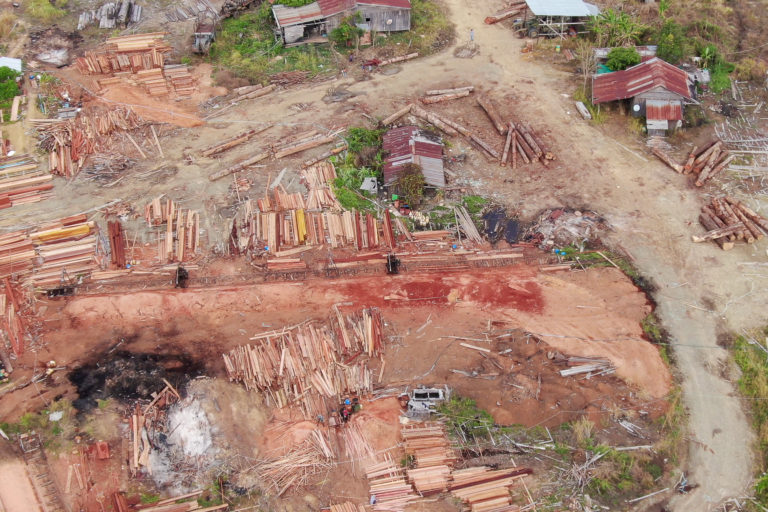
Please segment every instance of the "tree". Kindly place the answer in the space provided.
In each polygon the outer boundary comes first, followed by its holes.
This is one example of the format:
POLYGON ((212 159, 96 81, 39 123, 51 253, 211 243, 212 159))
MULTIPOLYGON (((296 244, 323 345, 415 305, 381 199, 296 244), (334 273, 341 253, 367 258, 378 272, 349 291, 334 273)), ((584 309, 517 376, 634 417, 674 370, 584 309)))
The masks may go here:
POLYGON ((634 47, 618 47, 613 49, 608 53, 606 65, 613 71, 619 71, 635 65, 641 63, 641 56, 634 47))
POLYGON ((406 199, 412 206, 416 206, 420 203, 424 193, 425 180, 420 166, 413 164, 408 164, 403 167, 400 175, 396 183, 396 188, 406 199))
POLYGON ((359 28, 355 25, 355 22, 359 16, 359 14, 343 18, 339 26, 331 31, 330 39, 339 44, 342 44, 346 46, 352 46, 353 43, 357 43, 359 37, 363 34, 363 30, 359 28))
POLYGON ((682 26, 671 20, 667 20, 662 27, 657 38, 657 56, 662 59, 672 64, 677 64, 684 58, 687 52, 687 41, 682 26))
POLYGON ((646 27, 634 20, 631 16, 624 12, 619 13, 611 9, 607 9, 592 19, 589 27, 596 40, 598 46, 619 46, 632 45, 638 42, 642 34, 646 27))
POLYGON ((583 80, 583 88, 586 93, 589 78, 591 77, 595 69, 596 61, 596 57, 592 45, 586 40, 580 38, 577 42, 575 50, 575 54, 580 64, 580 67, 583 80))

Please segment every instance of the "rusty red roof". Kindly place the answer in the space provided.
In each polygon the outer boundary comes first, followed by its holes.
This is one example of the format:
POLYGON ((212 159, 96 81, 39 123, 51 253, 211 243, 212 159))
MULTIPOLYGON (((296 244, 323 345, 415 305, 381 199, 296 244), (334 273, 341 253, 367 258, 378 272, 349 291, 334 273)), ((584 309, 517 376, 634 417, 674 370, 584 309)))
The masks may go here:
POLYGON ((597 75, 593 78, 592 102, 596 104, 634 97, 638 95, 656 88, 663 88, 690 100, 689 78, 686 72, 658 58, 653 58, 625 70, 597 75))
POLYGON ((281 4, 273 5, 272 10, 279 27, 283 27, 310 22, 322 19, 323 17, 317 2, 312 3, 301 7, 287 7, 281 4))
POLYGON ((646 120, 683 120, 682 105, 680 101, 668 100, 649 100, 646 101, 646 120))
POLYGON ((388 131, 383 138, 383 149, 387 154, 383 168, 384 184, 388 186, 396 182, 404 165, 414 163, 420 166, 425 179, 426 184, 437 187, 445 187, 445 178, 442 159, 442 144, 438 136, 420 131, 416 126, 403 126, 388 131))
POLYGON ((410 0, 358 0, 357 2, 358 4, 371 5, 392 7, 399 8, 411 8, 411 4, 410 0))
POLYGON ((325 16, 331 16, 345 11, 354 8, 356 4, 355 0, 316 0, 321 12, 325 16))

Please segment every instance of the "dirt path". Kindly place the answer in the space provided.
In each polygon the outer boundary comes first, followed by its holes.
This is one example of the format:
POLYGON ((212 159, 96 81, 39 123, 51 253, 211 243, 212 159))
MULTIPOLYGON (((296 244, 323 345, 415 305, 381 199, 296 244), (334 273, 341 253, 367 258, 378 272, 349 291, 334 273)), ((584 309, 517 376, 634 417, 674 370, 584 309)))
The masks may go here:
POLYGON ((23 462, 9 460, 0 462, 0 472, 3 476, 0 480, 0 509, 4 512, 32 512, 43 511, 32 486, 27 468, 23 462))

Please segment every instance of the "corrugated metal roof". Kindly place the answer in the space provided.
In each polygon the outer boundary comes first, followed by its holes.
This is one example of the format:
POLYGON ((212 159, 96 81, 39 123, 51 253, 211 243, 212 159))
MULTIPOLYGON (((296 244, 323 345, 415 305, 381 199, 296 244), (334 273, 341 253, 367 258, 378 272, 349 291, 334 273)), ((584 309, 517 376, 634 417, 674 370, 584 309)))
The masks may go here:
MULTIPOLYGON (((657 45, 645 45, 641 46, 634 46, 635 50, 638 51, 641 58, 646 57, 650 58, 656 56, 657 50, 657 45)), ((613 49, 615 49, 611 47, 605 48, 594 48, 593 50, 596 58, 601 59, 607 59, 609 52, 613 49)))
POLYGON ((595 16, 600 13, 599 9, 596 5, 587 3, 580 0, 526 0, 526 3, 533 14, 537 16, 553 16, 576 17, 584 17, 595 16))
POLYGON ((689 88, 689 79, 686 72, 658 58, 655 57, 647 61, 622 71, 598 75, 593 77, 592 103, 600 103, 613 101, 633 97, 656 88, 662 88, 688 99, 692 98, 689 88))
POLYGON ((410 0, 358 0, 357 4, 372 5, 389 7, 400 8, 404 8, 411 9, 411 4, 410 0))
POLYGON ((356 4, 355 0, 316 0, 321 12, 325 16, 331 16, 345 11, 354 8, 356 4))
POLYGON ((301 7, 289 7, 279 4, 272 6, 272 10, 276 20, 278 27, 283 27, 310 22, 322 19, 324 17, 317 2, 312 3, 301 7))
POLYGON ((388 154, 383 168, 384 184, 388 186, 396 182, 403 165, 414 163, 420 166, 427 185, 438 187, 445 187, 445 181, 442 157, 442 144, 438 137, 427 135, 414 126, 405 126, 390 130, 383 136, 383 150, 388 154))
POLYGON ((650 99, 646 101, 646 120, 682 120, 683 118, 682 105, 680 101, 662 100, 652 100, 650 99))

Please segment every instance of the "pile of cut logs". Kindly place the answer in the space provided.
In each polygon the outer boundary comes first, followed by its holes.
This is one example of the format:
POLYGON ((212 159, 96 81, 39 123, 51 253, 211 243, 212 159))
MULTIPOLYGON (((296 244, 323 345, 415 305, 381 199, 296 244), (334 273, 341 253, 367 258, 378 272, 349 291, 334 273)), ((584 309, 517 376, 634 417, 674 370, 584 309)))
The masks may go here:
POLYGON ((167 45, 164 40, 165 33, 157 32, 124 36, 109 38, 104 44, 102 48, 95 52, 87 51, 84 56, 76 59, 75 64, 80 72, 84 74, 108 74, 126 71, 133 73, 138 71, 164 67, 164 55, 172 51, 171 46, 167 45))
POLYGON ((22 356, 24 349, 24 340, 26 329, 25 323, 21 313, 21 293, 17 285, 13 285, 7 276, 0 283, 0 317, 0 327, 10 342, 13 351, 17 357, 22 356))
POLYGON ((130 109, 120 107, 106 111, 92 111, 88 113, 83 113, 72 119, 38 119, 32 120, 36 127, 40 136, 39 144, 42 149, 49 152, 49 166, 51 173, 67 177, 74 177, 83 166, 87 156, 96 152, 99 145, 100 140, 116 131, 126 131, 134 129, 144 124, 143 120, 130 109))
POLYGON ((36 229, 12 232, 0 235, 0 277, 15 276, 21 279, 22 284, 47 289, 55 288, 72 284, 77 276, 87 276, 100 267, 107 250, 100 243, 97 226, 92 222, 88 222, 84 214, 58 220, 36 229))
POLYGON ((274 331, 267 332, 250 338, 257 343, 237 347, 223 356, 226 369, 231 381, 243 382, 248 389, 258 389, 266 395, 269 404, 278 407, 283 407, 292 403, 298 403, 307 418, 314 418, 319 414, 326 414, 327 410, 322 400, 348 392, 363 396, 371 391, 374 378, 368 366, 368 359, 381 354, 383 326, 378 309, 365 309, 358 315, 344 315, 334 306, 334 313, 327 323, 308 322, 274 331), (357 364, 350 364, 359 357, 357 364))
POLYGON ((450 493, 464 502, 472 512, 510 512, 520 510, 517 506, 512 504, 511 488, 516 482, 533 471, 529 468, 494 470, 484 466, 452 471, 450 493))
POLYGON ((114 221, 110 220, 108 223, 108 232, 109 236, 111 264, 118 269, 126 268, 126 257, 125 252, 126 244, 123 227, 120 221, 114 221))
POLYGON ((387 456, 384 461, 370 465, 366 469, 366 474, 369 484, 369 491, 372 497, 375 497, 375 503, 372 507, 374 511, 400 512, 405 510, 409 503, 420 498, 414 492, 412 487, 406 480, 404 468, 387 456))
POLYGON ((0 158, 0 209, 9 208, 16 205, 38 202, 50 198, 52 194, 53 184, 49 183, 53 177, 39 169, 37 162, 28 155, 15 156, 0 158))
POLYGON ((448 441, 443 425, 438 423, 425 423, 421 424, 404 426, 401 432, 405 445, 405 454, 413 456, 415 468, 407 470, 408 480, 421 495, 427 495, 447 491, 452 467, 457 458, 448 441))
POLYGON ((170 199, 159 196, 145 206, 145 218, 150 228, 165 225, 165 229, 159 232, 157 240, 158 246, 158 257, 161 263, 182 262, 195 256, 199 246, 199 213, 193 210, 180 208, 170 199))
POLYGON ((694 175, 695 179, 694 183, 699 188, 726 169, 735 156, 729 153, 723 142, 717 139, 714 139, 700 147, 694 145, 685 161, 681 165, 674 161, 667 153, 656 147, 652 148, 652 153, 663 162, 678 173, 694 175))
POLYGON ((527 3, 523 0, 513 0, 507 7, 490 16, 486 17, 484 21, 487 24, 494 24, 509 18, 523 14, 527 9, 527 3))
POLYGON ((713 239, 723 250, 731 250, 734 246, 734 242, 742 240, 748 243, 752 243, 763 238, 764 234, 768 233, 768 219, 760 215, 741 202, 726 196, 712 198, 710 204, 703 207, 699 217, 700 222, 708 232, 702 235, 692 237, 694 242, 702 242, 713 239))
MULTIPOLYGON (((518 166, 518 158, 527 164, 532 162, 539 161, 545 166, 556 157, 544 147, 540 139, 528 125, 505 120, 499 113, 495 102, 486 95, 477 95, 477 103, 487 115, 496 130, 503 136, 503 148, 501 152, 482 139, 474 132, 448 118, 426 110, 415 104, 410 104, 381 121, 381 125, 389 125, 408 113, 431 124, 449 136, 455 136, 460 134, 468 139, 482 150, 491 158, 499 161, 500 165, 505 166, 510 159, 514 170, 518 166)), ((427 91, 427 96, 421 101, 430 104, 466 97, 474 89, 473 85, 451 89, 427 91)))

